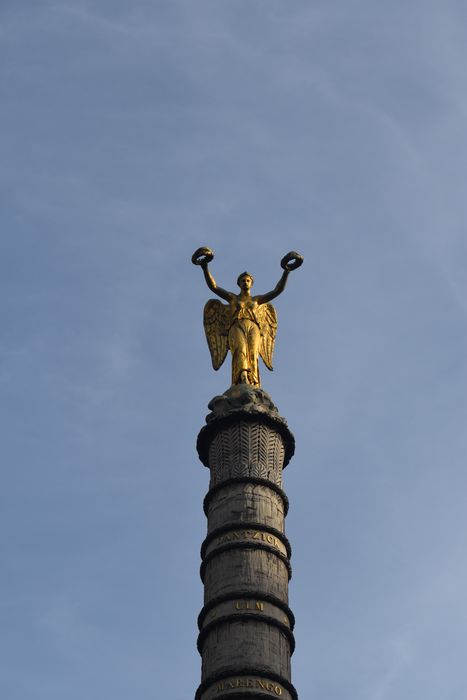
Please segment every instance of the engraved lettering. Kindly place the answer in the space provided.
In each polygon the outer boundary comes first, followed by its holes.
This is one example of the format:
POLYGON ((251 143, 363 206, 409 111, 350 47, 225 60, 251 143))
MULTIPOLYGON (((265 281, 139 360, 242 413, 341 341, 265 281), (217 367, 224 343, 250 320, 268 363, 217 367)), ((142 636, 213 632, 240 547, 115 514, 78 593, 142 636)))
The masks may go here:
POLYGON ((252 689, 254 687, 263 689, 279 697, 283 695, 283 689, 278 685, 266 680, 247 678, 235 678, 233 679, 219 682, 216 687, 216 692, 218 693, 229 689, 248 688, 252 689))
POLYGON ((259 539, 279 549, 280 549, 280 543, 276 537, 268 533, 250 530, 245 530, 241 531, 234 531, 221 536, 217 540, 217 547, 228 542, 244 539, 250 539, 257 540, 259 539))
POLYGON ((264 603, 260 601, 255 601, 253 604, 253 601, 240 601, 236 600, 234 605, 235 609, 239 611, 244 610, 262 612, 264 612, 264 603))

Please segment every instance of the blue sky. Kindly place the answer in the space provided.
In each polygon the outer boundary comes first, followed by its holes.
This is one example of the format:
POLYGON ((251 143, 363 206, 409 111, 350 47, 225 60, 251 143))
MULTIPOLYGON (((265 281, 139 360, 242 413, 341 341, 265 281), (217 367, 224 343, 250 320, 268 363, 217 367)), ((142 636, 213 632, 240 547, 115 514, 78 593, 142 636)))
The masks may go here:
POLYGON ((6 700, 186 699, 193 696, 201 672, 196 646, 196 618, 202 604, 198 551, 206 529, 202 503, 209 477, 193 449, 211 398, 229 387, 229 367, 213 373, 202 327, 202 307, 210 294, 189 257, 200 244, 216 250, 212 270, 221 285, 234 290, 238 273, 248 268, 255 276, 255 292, 272 289, 280 275, 279 259, 290 249, 299 250, 306 258, 275 305, 280 319, 273 375, 263 368, 263 383, 296 434, 297 453, 284 475, 291 506, 286 528, 293 545, 291 603, 297 618, 293 679, 303 700, 464 700, 467 696, 466 430, 467 405, 467 6, 456 0, 281 2, 277 0, 65 1, 3 1, 0 7, 0 155, 2 328, 0 347, 2 486, 0 497, 2 525, 0 692, 6 700))

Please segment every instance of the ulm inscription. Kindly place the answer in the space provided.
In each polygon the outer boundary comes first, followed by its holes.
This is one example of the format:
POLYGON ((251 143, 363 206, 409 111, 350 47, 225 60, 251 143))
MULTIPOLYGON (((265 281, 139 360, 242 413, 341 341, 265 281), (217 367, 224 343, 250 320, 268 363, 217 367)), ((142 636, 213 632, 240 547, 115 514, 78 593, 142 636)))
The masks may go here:
POLYGON ((260 601, 256 601, 254 602, 246 600, 239 600, 235 602, 235 609, 239 611, 245 611, 264 612, 264 603, 260 601))

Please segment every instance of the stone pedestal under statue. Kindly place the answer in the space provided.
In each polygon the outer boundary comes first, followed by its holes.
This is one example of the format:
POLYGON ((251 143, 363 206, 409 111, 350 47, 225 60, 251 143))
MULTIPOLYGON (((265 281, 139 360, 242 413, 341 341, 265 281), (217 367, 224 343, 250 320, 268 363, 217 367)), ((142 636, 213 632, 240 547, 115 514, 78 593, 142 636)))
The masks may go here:
POLYGON ((264 700, 278 696, 284 700, 297 700, 297 694, 291 682, 290 658, 294 650, 294 616, 288 605, 288 584, 291 576, 290 545, 285 535, 284 521, 288 508, 288 501, 282 485, 282 472, 294 453, 294 438, 265 390, 238 383, 209 403, 210 413, 198 437, 197 448, 200 459, 210 471, 209 490, 203 503, 207 519, 207 536, 201 547, 202 562, 200 574, 204 585, 204 606, 199 616, 198 648, 202 658, 202 679, 194 700, 264 700))

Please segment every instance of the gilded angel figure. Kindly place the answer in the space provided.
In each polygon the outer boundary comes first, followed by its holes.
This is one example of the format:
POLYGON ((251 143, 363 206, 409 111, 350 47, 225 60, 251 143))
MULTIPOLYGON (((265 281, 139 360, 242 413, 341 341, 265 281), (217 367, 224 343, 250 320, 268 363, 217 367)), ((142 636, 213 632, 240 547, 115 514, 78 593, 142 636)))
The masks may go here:
POLYGON ((254 281, 253 276, 248 272, 241 273, 236 281, 241 293, 230 292, 218 286, 208 268, 208 264, 214 257, 213 251, 204 247, 196 250, 192 257, 192 262, 202 267, 207 285, 210 290, 226 301, 227 305, 214 298, 207 302, 204 309, 204 327, 214 369, 218 370, 223 363, 229 349, 232 356, 232 384, 247 384, 260 388, 259 357, 261 357, 268 369, 273 370, 272 363, 275 339, 277 330, 277 315, 274 307, 269 302, 284 291, 290 271, 298 268, 303 263, 303 256, 293 251, 287 254, 281 261, 283 273, 275 288, 271 291, 260 295, 252 296, 251 291, 254 281))

